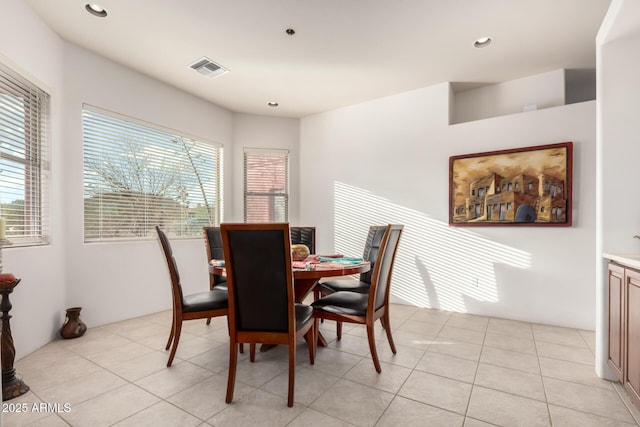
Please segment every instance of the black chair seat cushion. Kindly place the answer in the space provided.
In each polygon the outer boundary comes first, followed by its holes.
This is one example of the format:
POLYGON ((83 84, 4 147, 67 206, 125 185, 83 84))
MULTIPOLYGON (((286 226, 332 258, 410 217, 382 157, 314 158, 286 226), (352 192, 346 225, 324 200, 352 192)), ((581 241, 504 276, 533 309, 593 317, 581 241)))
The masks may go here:
POLYGON ((336 292, 342 291, 346 291, 362 293, 368 293, 370 288, 370 284, 362 281, 351 279, 340 279, 336 280, 328 280, 320 283, 319 285, 320 289, 323 294, 330 294, 336 292))
POLYGON ((215 289, 210 291, 191 294, 183 297, 183 313, 223 309, 228 307, 228 295, 226 290, 215 289))
POLYGON ((312 318, 313 314, 313 307, 303 304, 295 303, 296 330, 298 330, 308 322, 312 318))
POLYGON ((355 292, 344 291, 340 291, 319 299, 315 301, 311 304, 314 309, 320 310, 331 313, 361 316, 365 316, 367 311, 368 301, 369 295, 355 292))

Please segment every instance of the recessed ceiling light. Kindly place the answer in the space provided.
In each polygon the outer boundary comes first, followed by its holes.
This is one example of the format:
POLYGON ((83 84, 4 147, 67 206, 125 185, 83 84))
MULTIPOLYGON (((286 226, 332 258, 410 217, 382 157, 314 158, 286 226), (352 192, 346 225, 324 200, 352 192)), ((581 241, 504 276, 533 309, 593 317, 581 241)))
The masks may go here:
POLYGON ((271 101, 267 103, 268 106, 273 107, 277 107, 279 106, 278 102, 272 101, 271 101))
POLYGON ((289 28, 285 30, 286 34, 292 36, 296 33, 294 29, 293 28, 289 28))
POLYGON ((107 13, 105 9, 99 5, 94 3, 90 3, 85 5, 85 9, 91 14, 98 17, 106 17, 107 13))
POLYGON ((488 46, 492 41, 493 40, 489 37, 482 37, 475 40, 474 45, 474 47, 478 48, 482 48, 488 46))

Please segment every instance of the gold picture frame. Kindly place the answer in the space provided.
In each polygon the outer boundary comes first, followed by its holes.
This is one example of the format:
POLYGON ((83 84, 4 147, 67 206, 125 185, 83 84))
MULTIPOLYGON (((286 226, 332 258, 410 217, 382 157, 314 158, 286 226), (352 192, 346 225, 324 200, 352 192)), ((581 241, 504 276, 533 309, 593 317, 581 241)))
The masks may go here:
POLYGON ((567 227, 572 225, 572 168, 573 142, 561 143, 454 156, 450 157, 449 170, 449 226, 560 226, 567 227))

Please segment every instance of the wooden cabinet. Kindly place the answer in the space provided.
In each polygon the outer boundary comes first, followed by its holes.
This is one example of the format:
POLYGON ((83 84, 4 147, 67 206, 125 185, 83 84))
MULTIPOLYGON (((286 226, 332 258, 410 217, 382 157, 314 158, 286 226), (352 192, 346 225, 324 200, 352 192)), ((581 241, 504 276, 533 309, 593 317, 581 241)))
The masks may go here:
POLYGON ((640 271, 611 262, 608 268, 608 321, 609 325, 608 334, 608 364, 615 372, 634 403, 640 407, 640 271))
POLYGON ((625 325, 626 329, 624 335, 625 346, 623 371, 624 377, 624 386, 636 404, 640 404, 640 271, 625 268, 625 303, 624 307, 626 324, 625 325))
POLYGON ((624 303, 624 277, 625 269, 617 264, 609 263, 608 272, 608 342, 608 364, 615 372, 621 382, 623 382, 623 361, 624 347, 623 349, 624 319, 623 311, 624 303))

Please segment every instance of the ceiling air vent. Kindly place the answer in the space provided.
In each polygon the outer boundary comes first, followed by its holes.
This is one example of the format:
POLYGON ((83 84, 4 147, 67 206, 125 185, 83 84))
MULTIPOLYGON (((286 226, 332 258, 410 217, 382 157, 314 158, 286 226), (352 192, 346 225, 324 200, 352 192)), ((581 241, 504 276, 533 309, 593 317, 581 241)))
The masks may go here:
POLYGON ((194 63, 190 65, 190 67, 205 76, 210 77, 215 77, 223 74, 229 71, 225 68, 206 57, 203 57, 194 63))

